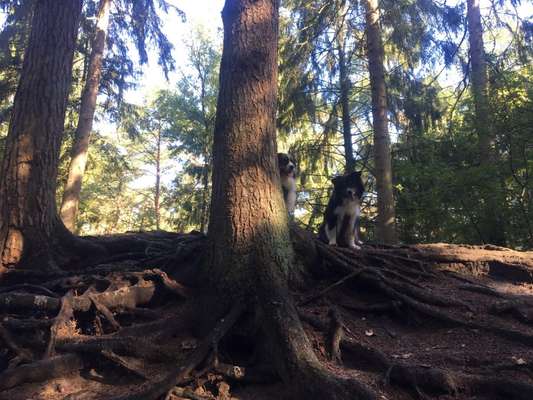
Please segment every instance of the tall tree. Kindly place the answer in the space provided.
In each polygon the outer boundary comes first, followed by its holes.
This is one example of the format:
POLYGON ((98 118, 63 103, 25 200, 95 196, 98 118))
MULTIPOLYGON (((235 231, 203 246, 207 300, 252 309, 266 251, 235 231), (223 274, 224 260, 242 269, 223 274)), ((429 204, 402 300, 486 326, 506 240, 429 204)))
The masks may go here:
POLYGON ((351 126, 352 122, 351 117, 350 97, 351 83, 348 71, 348 62, 346 54, 346 33, 345 20, 343 19, 338 29, 337 38, 337 44, 340 92, 340 99, 342 118, 343 134, 345 165, 345 173, 355 172, 356 164, 353 149, 351 126))
POLYGON ((390 142, 388 127, 387 106, 387 99, 384 68, 384 50, 380 25, 380 14, 378 0, 365 0, 364 4, 366 11, 366 23, 367 49, 372 99, 372 108, 374 139, 374 165, 376 182, 378 214, 377 221, 377 240, 387 243, 394 243, 397 239, 395 224, 395 208, 392 187, 392 176, 390 142))
POLYGON ((64 188, 60 212, 63 222, 69 230, 74 231, 79 205, 83 176, 86 168, 90 137, 92 129, 100 80, 110 12, 111 0, 100 0, 95 31, 93 36, 87 76, 82 95, 78 123, 71 151, 71 158, 67 181, 64 188))
POLYGON ((156 106, 166 123, 164 132, 173 157, 180 159, 180 163, 183 167, 176 177, 174 187, 167 198, 176 208, 173 219, 175 226, 181 230, 195 228, 205 233, 208 224, 211 187, 212 155, 213 135, 219 82, 220 46, 215 44, 204 29, 198 26, 192 37, 184 42, 188 52, 187 62, 183 64, 182 75, 175 89, 161 92, 156 101, 156 106))
MULTIPOLYGON (((151 44, 158 49, 158 61, 167 77, 169 70, 175 69, 171 52, 172 46, 161 29, 162 23, 158 11, 167 12, 171 6, 164 0, 133 1, 129 0, 99 0, 96 15, 96 24, 92 39, 87 76, 82 94, 78 124, 74 138, 68 175, 64 189, 60 213, 64 223, 71 231, 75 231, 83 179, 86 167, 93 121, 99 92, 105 93, 106 97, 104 108, 113 119, 120 120, 126 112, 127 108, 123 103, 123 92, 130 86, 135 86, 126 80, 138 72, 131 61, 130 48, 134 46, 138 52, 140 64, 144 64, 148 61, 147 46, 151 44), (111 14, 121 16, 110 18, 111 14)), ((183 14, 179 9, 172 7, 182 18, 183 14)))
POLYGON ((311 399, 369 397, 368 392, 356 382, 336 378, 320 364, 304 331, 288 292, 289 273, 294 273, 292 262, 293 252, 289 236, 287 215, 284 207, 276 165, 276 123, 278 14, 279 1, 275 0, 227 0, 222 13, 224 25, 224 42, 220 76, 220 88, 216 118, 213 151, 213 191, 208 235, 210 275, 213 283, 226 298, 246 304, 254 304, 267 344, 269 357, 284 380, 291 381, 297 392, 293 397, 311 399))
POLYGON ((484 199, 484 216, 481 221, 484 240, 490 243, 501 245, 505 245, 505 233, 503 223, 498 216, 500 208, 498 199, 502 198, 500 193, 502 187, 495 164, 497 159, 494 147, 495 136, 492 132, 488 91, 488 80, 485 51, 483 41, 483 30, 482 26, 479 0, 467 0, 467 17, 468 21, 471 87, 474 101, 475 127, 478 138, 480 162, 483 175, 480 180, 482 184, 482 195, 484 199))
POLYGON ((58 216, 55 199, 56 179, 68 91, 70 86, 73 56, 75 47, 82 0, 43 0, 34 3, 32 26, 12 113, 0 178, 0 269, 39 259, 43 262, 50 259, 52 240, 61 241, 70 236, 58 216))

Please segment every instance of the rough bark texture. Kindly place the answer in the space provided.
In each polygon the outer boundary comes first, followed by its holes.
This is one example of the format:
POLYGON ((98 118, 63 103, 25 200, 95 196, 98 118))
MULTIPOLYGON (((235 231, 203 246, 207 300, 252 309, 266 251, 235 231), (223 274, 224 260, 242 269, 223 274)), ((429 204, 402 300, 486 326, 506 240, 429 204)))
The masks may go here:
POLYGON ((393 243, 397 241, 395 225, 395 211, 392 187, 392 178, 390 140, 388 129, 387 106, 386 90, 383 61, 384 57, 384 52, 379 21, 379 11, 378 0, 365 0, 364 4, 366 11, 366 27, 368 60, 372 97, 372 107, 374 138, 374 166, 376 181, 378 214, 377 223, 377 240, 386 243, 393 243))
POLYGON ((342 114, 343 134, 345 158, 345 172, 350 173, 355 171, 356 165, 353 150, 351 127, 351 113, 349 99, 351 84, 348 73, 345 48, 345 27, 341 25, 338 37, 339 74, 340 84, 340 98, 342 114))
POLYGON ((68 93, 71 80, 71 72, 82 0, 43 0, 35 3, 32 29, 14 102, 0 180, 0 271, 31 257, 44 261, 50 250, 49 245, 52 237, 59 239, 67 233, 58 216, 55 200, 57 169, 68 93))
POLYGON ((213 149, 213 189, 209 230, 213 276, 219 286, 240 286, 238 282, 250 284, 256 278, 250 267, 264 260, 272 260, 281 274, 286 275, 291 253, 288 244, 287 218, 284 207, 276 164, 276 134, 275 130, 278 26, 277 2, 272 0, 251 1, 252 0, 227 1, 222 14, 225 28, 224 49, 221 65, 220 84, 213 149))
POLYGON ((320 364, 303 329, 295 307, 290 299, 288 288, 289 269, 292 263, 293 252, 289 237, 287 216, 284 206, 276 164, 275 118, 276 112, 278 17, 279 2, 275 0, 227 0, 222 14, 224 23, 224 46, 220 76, 220 87, 214 141, 213 191, 209 232, 211 279, 223 295, 250 305, 256 313, 269 359, 282 379, 296 384, 294 398, 323 399, 345 398, 350 391, 368 394, 358 383, 351 385, 342 380, 338 380, 320 364))
POLYGON ((80 110, 78 124, 71 152, 71 159, 67 181, 65 185, 62 201, 60 214, 64 224, 70 231, 75 231, 76 227, 76 223, 83 177, 86 166, 90 139, 95 111, 98 91, 100 81, 103 56, 104 52, 109 20, 111 0, 100 0, 95 34, 93 39, 87 77, 81 100, 80 110))
POLYGON ((156 139, 156 153, 155 157, 156 167, 156 176, 154 201, 154 205, 156 224, 156 230, 160 230, 160 220, 161 222, 160 213, 160 202, 161 182, 160 184, 161 178, 161 140, 162 142, 161 133, 161 127, 158 127, 156 139))
POLYGON ((483 226, 482 232, 486 232, 483 241, 499 245, 505 245, 505 237, 503 223, 497 212, 499 208, 497 199, 502 197, 497 193, 501 186, 497 177, 498 171, 495 167, 496 155, 494 147, 494 134, 491 128, 487 70, 483 40, 483 31, 481 21, 479 0, 467 0, 467 11, 470 53, 471 75, 471 87, 474 100, 475 122, 479 145, 480 164, 485 175, 481 181, 491 185, 490 189, 484 186, 485 210, 485 218, 480 222, 483 226))

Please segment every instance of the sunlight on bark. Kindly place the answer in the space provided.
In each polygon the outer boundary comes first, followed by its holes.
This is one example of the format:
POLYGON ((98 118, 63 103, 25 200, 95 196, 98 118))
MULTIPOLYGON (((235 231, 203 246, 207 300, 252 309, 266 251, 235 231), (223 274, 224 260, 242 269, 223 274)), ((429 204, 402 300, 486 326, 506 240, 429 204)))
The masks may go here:
POLYGON ((22 234, 19 230, 14 229, 10 229, 8 233, 3 255, 1 261, 3 265, 15 264, 19 262, 21 258, 24 244, 24 238, 22 234))

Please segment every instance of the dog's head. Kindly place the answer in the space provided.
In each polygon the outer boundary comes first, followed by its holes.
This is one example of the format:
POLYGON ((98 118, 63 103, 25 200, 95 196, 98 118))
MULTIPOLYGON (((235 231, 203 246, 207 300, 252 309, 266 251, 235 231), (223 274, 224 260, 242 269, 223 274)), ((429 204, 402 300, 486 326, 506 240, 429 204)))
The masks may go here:
POLYGON ((351 199, 349 200, 361 199, 365 190, 363 182, 361 178, 361 172, 357 171, 349 174, 338 176, 332 179, 332 181, 336 195, 343 199, 351 199))
POLYGON ((294 160, 289 154, 283 153, 278 153, 277 155, 278 161, 278 165, 280 173, 280 175, 290 176, 295 177, 296 169, 296 164, 294 160))

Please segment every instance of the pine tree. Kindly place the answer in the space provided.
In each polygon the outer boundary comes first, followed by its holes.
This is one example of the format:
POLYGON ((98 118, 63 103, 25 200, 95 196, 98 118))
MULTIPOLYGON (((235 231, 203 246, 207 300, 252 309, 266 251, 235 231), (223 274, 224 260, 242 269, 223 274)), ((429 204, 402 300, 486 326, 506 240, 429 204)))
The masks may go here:
POLYGON ((108 29, 111 0, 100 0, 95 31, 92 41, 87 77, 82 95, 78 123, 71 151, 71 158, 67 181, 65 185, 60 210, 61 219, 69 230, 74 231, 78 210, 83 177, 86 166, 90 137, 92 129, 101 74, 105 45, 108 29))
POLYGON ((31 265, 37 260, 40 268, 55 266, 53 254, 57 254, 65 246, 75 247, 74 239, 65 228, 58 216, 55 197, 56 180, 68 92, 70 87, 72 66, 82 2, 81 0, 44 0, 35 2, 30 35, 12 111, 5 152, 0 177, 0 269, 26 264, 31 265))
POLYGON ((387 243, 395 243, 397 239, 395 224, 395 209, 392 182, 390 139, 388 130, 387 101, 384 67, 384 51, 379 18, 380 12, 377 0, 365 0, 366 18, 367 50, 372 96, 372 107, 374 138, 374 156, 377 197, 378 201, 377 240, 387 243))

